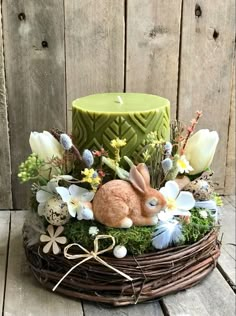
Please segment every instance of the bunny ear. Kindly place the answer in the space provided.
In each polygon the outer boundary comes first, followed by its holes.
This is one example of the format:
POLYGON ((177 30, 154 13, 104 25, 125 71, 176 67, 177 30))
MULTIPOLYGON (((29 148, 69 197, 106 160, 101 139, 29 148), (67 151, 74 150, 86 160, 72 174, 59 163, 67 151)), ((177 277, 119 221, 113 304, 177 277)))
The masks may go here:
POLYGON ((129 180, 134 187, 138 190, 143 193, 146 191, 146 184, 143 177, 139 171, 138 171, 136 166, 134 165, 133 165, 130 170, 129 176, 129 180))
POLYGON ((145 181, 146 185, 146 186, 150 186, 150 176, 149 171, 146 165, 147 164, 141 163, 139 163, 136 168, 137 168, 137 169, 142 176, 144 181, 145 181))

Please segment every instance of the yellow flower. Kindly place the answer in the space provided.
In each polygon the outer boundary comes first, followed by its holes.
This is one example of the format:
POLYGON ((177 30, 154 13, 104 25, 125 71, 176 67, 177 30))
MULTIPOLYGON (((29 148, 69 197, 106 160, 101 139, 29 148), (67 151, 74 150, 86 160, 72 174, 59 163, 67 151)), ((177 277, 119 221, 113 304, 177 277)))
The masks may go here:
POLYGON ((90 184, 93 189, 96 189, 99 184, 100 184, 101 180, 101 179, 96 171, 92 168, 91 169, 85 168, 84 171, 81 171, 81 174, 84 175, 84 176, 81 181, 82 182, 86 182, 90 184))
POLYGON ((127 143, 126 144, 126 139, 121 139, 117 138, 112 140, 111 141, 110 143, 112 147, 117 149, 125 146, 127 143))

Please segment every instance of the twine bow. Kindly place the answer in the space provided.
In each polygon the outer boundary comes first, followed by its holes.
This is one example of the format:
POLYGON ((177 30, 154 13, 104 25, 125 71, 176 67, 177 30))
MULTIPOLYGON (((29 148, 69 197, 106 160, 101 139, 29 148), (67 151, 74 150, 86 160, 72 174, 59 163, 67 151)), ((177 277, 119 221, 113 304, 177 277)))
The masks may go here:
POLYGON ((51 291, 55 291, 56 289, 63 280, 77 267, 87 261, 93 258, 100 263, 113 270, 125 278, 130 281, 133 279, 126 274, 110 265, 102 259, 99 256, 99 255, 108 251, 112 250, 115 245, 115 240, 113 236, 109 235, 97 235, 94 241, 94 250, 90 252, 85 248, 79 244, 75 243, 70 244, 65 247, 64 250, 64 255, 68 260, 72 260, 81 258, 85 258, 83 260, 79 262, 70 269, 58 282, 51 291), (102 250, 99 250, 99 246, 98 241, 101 239, 110 239, 112 240, 112 244, 108 247, 102 250), (77 246, 85 252, 85 254, 76 254, 74 255, 69 253, 68 251, 72 246, 77 246))

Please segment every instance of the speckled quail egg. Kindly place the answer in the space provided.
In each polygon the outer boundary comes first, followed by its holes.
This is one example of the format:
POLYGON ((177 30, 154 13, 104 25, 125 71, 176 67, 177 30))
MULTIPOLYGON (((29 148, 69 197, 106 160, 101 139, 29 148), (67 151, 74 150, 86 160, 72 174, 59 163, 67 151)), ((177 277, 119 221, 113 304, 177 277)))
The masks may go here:
POLYGON ((207 181, 203 179, 197 179, 193 181, 192 181, 183 188, 183 191, 188 191, 192 193, 196 201, 206 201, 210 199, 212 194, 214 191, 213 185, 207 181))
POLYGON ((46 219, 49 223, 53 225, 58 226, 66 224, 69 221, 70 217, 70 213, 69 215, 67 204, 63 202, 61 198, 58 196, 54 196, 48 200, 45 206, 45 210, 44 215, 46 219))

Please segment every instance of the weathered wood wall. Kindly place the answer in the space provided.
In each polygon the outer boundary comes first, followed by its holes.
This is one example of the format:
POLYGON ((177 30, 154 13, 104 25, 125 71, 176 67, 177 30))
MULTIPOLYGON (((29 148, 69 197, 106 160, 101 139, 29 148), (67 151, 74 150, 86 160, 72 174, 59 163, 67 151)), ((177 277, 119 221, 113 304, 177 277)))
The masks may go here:
POLYGON ((172 106, 171 113, 173 118, 177 117, 187 122, 199 108, 205 113, 198 127, 220 131, 220 142, 217 152, 217 159, 214 164, 215 180, 221 193, 234 193, 235 134, 233 80, 232 68, 234 57, 235 33, 235 0, 122 0, 2 0, 2 26, 0 23, 0 134, 2 142, 0 148, 0 208, 27 208, 28 188, 19 184, 17 177, 18 164, 30 153, 28 141, 30 131, 35 130, 41 131, 54 126, 71 130, 71 100, 91 93, 116 91, 143 92, 157 94, 170 99, 172 106))

